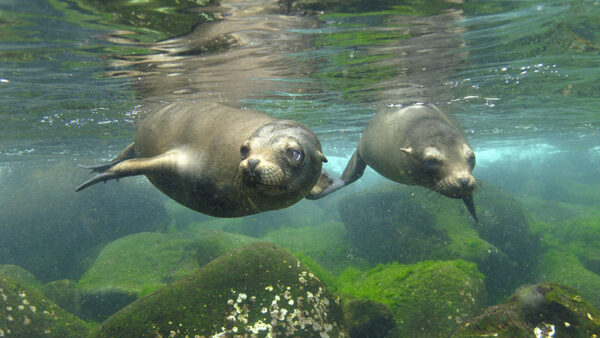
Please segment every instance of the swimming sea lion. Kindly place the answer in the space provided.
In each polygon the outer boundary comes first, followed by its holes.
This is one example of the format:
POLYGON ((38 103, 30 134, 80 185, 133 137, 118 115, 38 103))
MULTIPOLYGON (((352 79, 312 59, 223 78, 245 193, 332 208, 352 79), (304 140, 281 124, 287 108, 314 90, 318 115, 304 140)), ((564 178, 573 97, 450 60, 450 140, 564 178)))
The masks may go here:
POLYGON ((125 149, 113 160, 106 164, 88 167, 98 173, 75 190, 79 191, 99 182, 134 175, 145 175, 153 185, 178 202, 201 213, 219 217, 235 217, 288 207, 306 196, 319 192, 320 186, 329 185, 333 180, 322 168, 322 163, 327 161, 321 150, 320 142, 314 133, 300 123, 290 120, 279 120, 257 111, 231 108, 217 103, 199 108, 197 104, 177 102, 150 115, 142 121, 134 142, 125 149))
MULTIPOLYGON (((368 124, 360 139, 358 147, 351 158, 342 175, 343 185, 348 185, 362 176, 367 165, 388 179, 404 184, 423 186, 448 197, 462 199, 473 218, 478 221, 472 196, 476 181, 472 174, 475 163, 475 154, 465 138, 456 119, 451 115, 442 111, 433 105, 424 105, 416 104, 393 111, 377 113, 368 124)), ((328 194, 341 186, 326 190, 328 194)))

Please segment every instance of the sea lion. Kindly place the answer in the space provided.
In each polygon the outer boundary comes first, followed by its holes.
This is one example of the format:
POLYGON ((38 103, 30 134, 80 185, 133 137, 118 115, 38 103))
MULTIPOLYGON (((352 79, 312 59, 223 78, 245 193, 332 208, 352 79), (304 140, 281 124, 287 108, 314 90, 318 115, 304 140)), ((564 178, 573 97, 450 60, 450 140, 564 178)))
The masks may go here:
POLYGON ((177 102, 153 113, 142 121, 134 142, 124 149, 117 157, 107 164, 86 167, 98 173, 75 189, 79 191, 99 182, 135 175, 145 175, 154 186, 178 202, 201 213, 219 217, 238 217, 288 207, 304 197, 319 194, 321 186, 329 186, 333 180, 322 168, 322 163, 328 161, 322 152, 320 143, 316 135, 302 124, 291 120, 279 120, 258 111, 232 108, 218 103, 205 105, 201 108, 194 102, 177 102))
MULTIPOLYGON (((472 174, 475 163, 475 154, 465 138, 456 119, 452 115, 442 111, 434 105, 415 104, 396 110, 379 112, 371 120, 360 138, 358 146, 348 163, 341 178, 343 185, 348 185, 361 177, 367 165, 386 178, 403 184, 423 186, 448 197, 462 199, 471 215, 477 222, 477 217, 472 195, 476 182, 472 174)), ((342 187, 338 185, 330 188, 325 188, 326 192, 316 197, 321 197, 342 187)))

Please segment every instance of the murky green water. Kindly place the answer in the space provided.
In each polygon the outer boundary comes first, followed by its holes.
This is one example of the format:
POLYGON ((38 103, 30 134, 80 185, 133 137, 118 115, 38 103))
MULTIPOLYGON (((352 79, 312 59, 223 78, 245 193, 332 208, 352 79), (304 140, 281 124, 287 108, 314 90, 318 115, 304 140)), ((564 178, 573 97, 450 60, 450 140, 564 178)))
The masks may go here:
MULTIPOLYGON (((489 1, 445 2, 399 1, 331 3, 303 2, 283 5, 260 1, 175 1, 4 0, 0 2, 0 186, 0 223, 13 238, 6 242, 32 241, 38 243, 21 254, 44 246, 44 256, 56 255, 55 267, 34 268, 42 264, 28 258, 19 261, 16 247, 0 250, 0 264, 21 264, 44 282, 67 277, 78 281, 104 244, 135 231, 218 229, 270 240, 307 255, 337 275, 352 263, 364 269, 399 259, 343 259, 359 256, 348 240, 353 234, 340 206, 350 202, 341 199, 380 183, 393 186, 372 171, 356 184, 328 200, 316 203, 304 201, 288 210, 225 223, 184 211, 169 201, 160 213, 166 219, 144 229, 131 224, 101 232, 95 223, 111 221, 102 207, 123 194, 125 183, 112 182, 82 197, 71 192, 86 174, 74 168, 75 163, 97 163, 114 157, 135 135, 136 121, 159 105, 179 100, 218 101, 239 107, 260 110, 277 117, 299 120, 317 133, 330 160, 326 168, 338 176, 354 150, 365 125, 378 110, 415 103, 435 103, 455 113, 478 157, 475 175, 483 181, 479 200, 491 196, 485 185, 498 187, 517 198, 528 219, 526 230, 543 241, 538 256, 515 273, 532 272, 518 281, 533 283, 549 278, 576 287, 594 302, 600 302, 590 289, 600 286, 600 215, 596 210, 600 202, 600 1, 489 1), (345 258, 328 258, 321 251, 289 241, 290 236, 313 243, 306 233, 285 233, 300 228, 319 237, 335 236, 309 227, 322 223, 339 237, 335 246, 345 248, 345 258), (44 243, 60 239, 40 237, 43 229, 67 222, 84 229, 89 242, 74 235, 68 239, 78 250, 66 253, 44 243), (583 277, 565 281, 547 270, 556 256, 572 257, 583 277), (34 227, 30 216, 38 211, 40 223, 34 227), (81 202, 94 207, 81 214, 81 202), (69 254, 83 257, 71 262, 69 254)), ((122 223, 150 222, 141 205, 133 204, 121 211, 113 206, 107 209, 122 223)), ((502 289, 486 274, 491 304, 513 292, 515 284, 502 289)), ((141 186, 150 201, 165 201, 141 180, 126 179, 131 186, 141 186)), ((480 213, 497 216, 492 200, 482 200, 480 213)), ((426 192, 418 203, 445 204, 426 192)), ((487 242, 510 252, 474 227, 487 242)), ((439 253, 421 259, 442 259, 439 253)), ((464 212, 457 203, 452 212, 464 212)))

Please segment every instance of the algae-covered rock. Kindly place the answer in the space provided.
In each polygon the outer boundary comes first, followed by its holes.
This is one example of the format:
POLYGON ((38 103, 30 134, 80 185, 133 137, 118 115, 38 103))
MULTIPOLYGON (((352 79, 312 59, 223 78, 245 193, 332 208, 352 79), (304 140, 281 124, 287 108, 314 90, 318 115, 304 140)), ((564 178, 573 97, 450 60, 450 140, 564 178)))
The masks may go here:
POLYGON ((159 193, 149 185, 135 184, 133 180, 128 180, 114 184, 98 185, 91 189, 75 193, 74 188, 88 177, 88 173, 69 161, 56 163, 40 163, 11 167, 0 189, 0 262, 19 265, 31 272, 40 280, 44 282, 66 278, 78 279, 87 268, 86 263, 92 253, 94 247, 131 233, 161 229, 166 223, 165 213, 159 193))
POLYGON ((484 273, 486 286, 490 300, 494 301, 505 298, 513 292, 516 287, 526 281, 532 264, 536 262, 540 244, 538 237, 531 233, 529 222, 518 202, 489 183, 483 183, 474 197, 480 218, 480 223, 475 223, 460 200, 452 199, 431 192, 419 187, 393 185, 347 196, 340 202, 340 214, 348 233, 350 239, 360 255, 374 263, 383 263, 395 261, 402 263, 412 263, 427 259, 460 259, 477 263, 480 272, 484 273))
POLYGON ((194 245, 196 249, 194 257, 199 266, 203 266, 212 260, 230 251, 257 241, 257 239, 239 234, 234 234, 216 230, 204 230, 196 233, 193 237, 196 240, 194 245))
POLYGON ((270 232, 261 239, 275 243, 289 250, 294 253, 300 253, 309 257, 330 272, 336 274, 341 272, 351 265, 366 265, 363 258, 361 259, 353 254, 355 250, 347 237, 347 232, 343 224, 339 222, 325 222, 306 227, 298 228, 284 228, 270 232))
POLYGON ((411 263, 430 258, 432 253, 446 245, 449 241, 448 233, 435 227, 435 218, 433 214, 419 205, 416 199, 410 198, 411 192, 398 185, 392 188, 374 190, 348 196, 341 201, 339 211, 342 220, 347 230, 349 238, 362 255, 369 260, 376 263, 383 263, 396 261, 404 263, 411 263))
POLYGON ((231 234, 216 230, 204 230, 197 232, 188 231, 177 233, 140 233, 126 236, 110 243, 103 249, 89 269, 78 282, 82 295, 82 317, 102 321, 142 295, 147 294, 176 280, 191 274, 203 265, 227 252, 257 240, 242 235, 231 234))
POLYGON ((543 283, 520 289, 503 304, 490 307, 485 310, 483 314, 467 321, 452 337, 477 337, 488 336, 511 337, 594 337, 600 334, 600 311, 587 302, 573 289, 553 283, 543 283))
POLYGON ((597 307, 600 307, 600 276, 592 271, 588 270, 580 260, 572 253, 559 250, 551 249, 543 256, 537 269, 538 271, 537 281, 548 281, 562 284, 574 288, 579 292, 592 304, 597 307))
POLYGON ((478 190, 475 195, 476 202, 479 207, 479 221, 476 228, 481 238, 487 241, 497 247, 505 253, 518 264, 520 269, 524 272, 531 269, 535 264, 538 256, 541 250, 541 242, 539 237, 531 231, 531 222, 523 207, 516 197, 512 196, 490 183, 484 182, 478 190))
POLYGON ((83 293, 104 289, 116 289, 138 295, 156 290, 168 283, 192 273, 200 267, 195 258, 195 239, 175 233, 171 234, 143 232, 126 236, 110 243, 104 247, 94 262, 81 278, 78 284, 83 293))
POLYGON ((133 301, 141 295, 155 290, 175 280, 192 273, 199 268, 196 258, 195 238, 174 234, 152 233, 146 232, 126 236, 110 243, 102 250, 94 262, 77 283, 81 291, 82 303, 81 313, 84 318, 101 321, 133 301))
POLYGON ((47 299, 37 290, 10 277, 0 276, 0 336, 17 337, 40 337, 44 336, 55 337, 74 337, 78 338, 87 336, 89 329, 88 325, 73 315, 67 312, 47 299))
POLYGON ((47 283, 39 287, 39 291, 41 291, 44 296, 65 310, 77 316, 81 316, 81 296, 80 292, 77 288, 76 283, 70 280, 64 279, 66 280, 60 280, 47 283))
POLYGON ((304 337, 319 337, 323 336, 342 337, 346 335, 343 329, 343 314, 340 306, 332 295, 318 279, 290 254, 270 243, 257 242, 224 255, 212 261, 190 276, 172 283, 156 292, 139 299, 104 322, 94 335, 98 337, 166 336, 209 336, 260 335, 283 336, 287 334, 304 337))
POLYGON ((346 325, 350 338, 378 338, 385 337, 395 325, 393 314, 389 307, 381 303, 366 299, 343 299, 343 307, 346 325))
POLYGON ((485 288, 483 282, 483 277, 477 270, 475 264, 458 260, 454 261, 427 261, 412 265, 403 265, 396 263, 381 265, 374 269, 364 272, 351 268, 339 277, 340 292, 349 294, 355 297, 369 299, 387 305, 393 312, 396 326, 391 336, 398 337, 446 337, 462 323, 476 314, 482 309, 485 303, 485 288))
POLYGON ((5 276, 10 277, 20 282, 30 286, 36 287, 41 284, 36 278, 36 277, 26 270, 20 267, 15 265, 6 264, 4 265, 0 265, 0 276, 5 276))

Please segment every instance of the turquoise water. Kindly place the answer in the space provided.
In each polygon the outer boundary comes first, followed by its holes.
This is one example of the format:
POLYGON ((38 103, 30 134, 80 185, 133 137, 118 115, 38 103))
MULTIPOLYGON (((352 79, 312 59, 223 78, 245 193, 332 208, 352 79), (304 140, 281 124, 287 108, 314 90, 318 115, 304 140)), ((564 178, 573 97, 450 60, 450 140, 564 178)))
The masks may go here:
MULTIPOLYGON (((561 253, 579 261, 586 280, 558 280, 586 292, 600 285, 600 214, 596 213, 600 200, 600 1, 565 1, 399 2, 327 4, 315 12, 316 1, 291 6, 287 15, 281 15, 279 5, 257 1, 224 1, 220 7, 204 1, 167 1, 5 0, 0 3, 0 103, 0 217, 25 230, 30 219, 18 213, 19 206, 28 205, 27 212, 40 211, 46 223, 54 225, 52 217, 85 229, 96 240, 82 241, 75 252, 92 260, 104 244, 138 230, 179 231, 189 223, 212 222, 205 227, 249 234, 263 239, 286 238, 282 233, 252 233, 181 209, 167 201, 165 224, 139 229, 135 225, 104 234, 91 225, 91 219, 111 219, 102 208, 112 197, 94 201, 94 192, 85 192, 98 214, 79 215, 74 200, 83 199, 70 191, 86 177, 74 164, 108 161, 134 138, 137 120, 160 104, 182 100, 217 100, 237 107, 261 110, 279 118, 291 118, 308 125, 319 137, 329 161, 325 168, 339 176, 355 148, 363 128, 378 110, 420 102, 442 105, 458 118, 477 157, 476 175, 483 185, 496 186, 517 198, 528 215, 529 231, 545 241, 543 252, 561 253)), ((315 222, 343 222, 338 215, 320 214, 305 200, 282 213, 260 215, 242 221, 270 226, 284 218, 291 228, 304 228, 315 222), (303 209, 318 214, 305 216, 303 209)), ((54 269, 39 269, 33 273, 43 282, 64 278, 78 279, 85 270, 86 262, 69 263, 69 254, 48 248, 44 255, 60 257, 54 269)), ((393 186, 370 170, 361 181, 316 206, 337 211, 339 199, 380 184, 393 186)), ((144 196, 165 202, 143 179, 100 186, 95 194, 121 194, 125 185, 142 187, 144 196)), ((35 270, 37 263, 0 250, 0 264, 17 264, 35 270)), ((131 205, 119 217, 147 222, 141 205, 131 205)), ((41 231, 5 232, 38 243, 57 238, 34 238, 41 231)), ((494 290, 490 305, 515 290, 512 285, 503 291, 494 290)), ((525 282, 539 282, 552 273, 545 270, 525 282)), ((538 263, 551 261, 552 254, 540 255, 538 263)), ((380 262, 359 262, 355 263, 365 269, 380 262)), ((345 262, 331 271, 334 276, 346 267, 345 262)), ((438 198, 427 193, 421 200, 438 198)))

